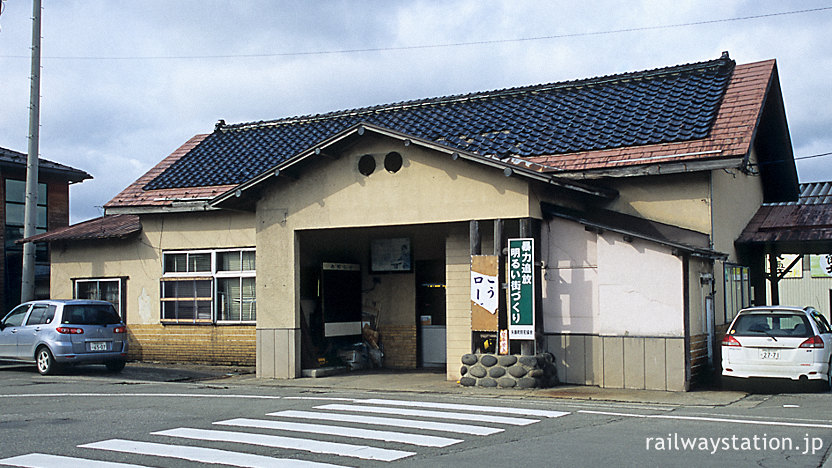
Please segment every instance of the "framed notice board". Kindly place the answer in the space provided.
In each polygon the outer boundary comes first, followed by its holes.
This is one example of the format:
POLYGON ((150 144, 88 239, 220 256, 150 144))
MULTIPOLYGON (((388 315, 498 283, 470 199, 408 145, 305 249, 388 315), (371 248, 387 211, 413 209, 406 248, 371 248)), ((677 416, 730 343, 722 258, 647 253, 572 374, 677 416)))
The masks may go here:
POLYGON ((372 273, 393 272, 412 272, 412 258, 411 243, 409 238, 389 238, 387 239, 378 239, 371 241, 370 252, 370 267, 372 273))

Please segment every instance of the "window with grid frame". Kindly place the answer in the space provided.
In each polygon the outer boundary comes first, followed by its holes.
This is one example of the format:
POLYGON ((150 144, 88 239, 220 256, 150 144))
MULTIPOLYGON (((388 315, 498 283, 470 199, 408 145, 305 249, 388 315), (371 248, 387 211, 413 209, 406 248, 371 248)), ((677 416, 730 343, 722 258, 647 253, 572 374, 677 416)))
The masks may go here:
POLYGON ((163 254, 164 271, 165 277, 162 278, 162 321, 170 323, 256 323, 256 300, 255 249, 231 249, 225 250, 178 252, 167 252, 163 254))
POLYGON ((751 300, 750 276, 748 267, 729 263, 724 263, 724 270, 725 323, 730 323, 740 310, 750 306, 751 300))
POLYGON ((162 320, 178 323, 212 323, 212 306, 213 302, 212 293, 213 279, 209 277, 183 278, 165 278, 162 282, 162 320))
MULTIPOLYGON (((24 237, 26 181, 7 178, 2 180, 5 196, 4 204, 5 214, 4 224, 5 272, 6 281, 5 290, 5 295, 0 296, 0 305, 4 310, 9 310, 20 301, 20 278, 22 274, 23 250, 23 245, 16 242, 24 237), (17 281, 10 280, 18 277, 17 281)), ((48 243, 35 243, 35 299, 49 299, 50 275, 49 250, 48 243)), ((38 202, 36 208, 36 224, 35 235, 47 232, 48 204, 47 196, 48 192, 46 183, 38 183, 38 202)))
POLYGON ((84 299, 103 300, 112 303, 121 319, 126 321, 126 317, 123 304, 124 300, 123 291, 123 278, 85 278, 83 279, 74 279, 73 298, 78 299, 84 299))

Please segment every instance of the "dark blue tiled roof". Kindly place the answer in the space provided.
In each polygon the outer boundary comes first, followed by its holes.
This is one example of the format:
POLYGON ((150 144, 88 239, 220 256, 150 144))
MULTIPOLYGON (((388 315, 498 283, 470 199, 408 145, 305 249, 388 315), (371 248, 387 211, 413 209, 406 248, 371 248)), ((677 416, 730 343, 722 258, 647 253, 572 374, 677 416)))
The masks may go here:
POLYGON ((708 135, 734 67, 734 62, 724 56, 713 61, 591 79, 412 101, 330 113, 268 121, 229 125, 221 124, 195 148, 144 187, 150 189, 239 184, 338 133, 359 123, 369 123, 473 153, 503 157, 528 157, 638 145, 685 141, 704 138, 708 135))
MULTIPOLYGON (((92 179, 92 176, 85 171, 62 164, 41 158, 38 158, 39 169, 42 173, 49 172, 60 175, 73 182, 80 182, 87 179, 92 179)), ((27 154, 12 150, 0 147, 0 166, 5 165, 16 166, 25 169, 27 164, 27 154)))

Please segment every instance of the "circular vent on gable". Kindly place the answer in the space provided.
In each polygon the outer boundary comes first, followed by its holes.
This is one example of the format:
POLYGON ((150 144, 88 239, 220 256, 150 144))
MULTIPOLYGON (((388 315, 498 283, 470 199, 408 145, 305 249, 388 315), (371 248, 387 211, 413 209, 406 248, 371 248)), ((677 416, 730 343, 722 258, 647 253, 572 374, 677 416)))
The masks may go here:
POLYGON ((359 159, 358 164, 358 169, 361 174, 365 176, 369 176, 374 172, 376 168, 376 164, 375 160, 373 156, 369 154, 365 154, 359 159))
POLYGON ((402 156, 397 152, 389 152, 385 157, 384 162, 384 166, 387 171, 391 173, 395 173, 399 171, 403 164, 402 156))

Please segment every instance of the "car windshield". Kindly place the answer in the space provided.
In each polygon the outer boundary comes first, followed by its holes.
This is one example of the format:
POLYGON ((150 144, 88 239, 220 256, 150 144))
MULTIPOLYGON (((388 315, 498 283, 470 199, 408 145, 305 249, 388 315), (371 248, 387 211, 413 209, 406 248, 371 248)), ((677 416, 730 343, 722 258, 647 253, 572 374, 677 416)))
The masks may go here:
POLYGON ((760 335, 764 336, 785 337, 809 337, 815 335, 807 317, 803 314, 783 313, 772 313, 762 314, 756 313, 754 314, 743 314, 738 317, 730 333, 731 335, 753 336, 760 335))
POLYGON ((64 306, 62 320, 62 324, 87 325, 98 325, 119 324, 120 320, 112 305, 108 304, 86 304, 84 305, 68 305, 64 306))

